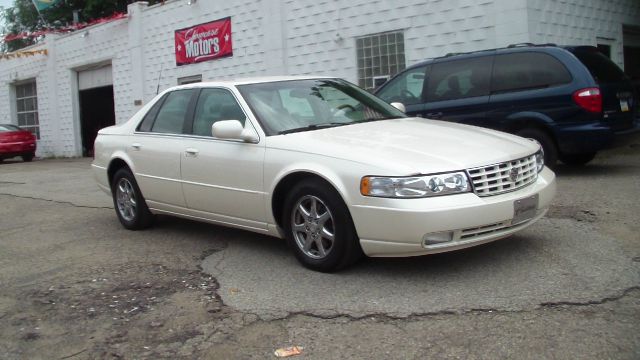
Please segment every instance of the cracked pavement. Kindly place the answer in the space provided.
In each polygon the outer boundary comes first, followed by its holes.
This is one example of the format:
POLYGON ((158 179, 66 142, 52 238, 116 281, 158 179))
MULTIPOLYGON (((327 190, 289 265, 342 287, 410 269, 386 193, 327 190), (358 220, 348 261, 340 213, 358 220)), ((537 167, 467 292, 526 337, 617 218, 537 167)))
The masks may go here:
POLYGON ((89 159, 48 160, 25 163, 8 161, 0 164, 0 338, 0 354, 7 359, 183 358, 187 359, 270 358, 276 348, 295 344, 305 347, 300 358, 317 359, 357 358, 571 358, 638 358, 640 351, 640 246, 640 180, 640 135, 619 149, 605 152, 586 168, 558 167, 558 194, 548 217, 514 237, 460 252, 405 259, 368 259, 338 274, 314 273, 301 267, 280 240, 241 231, 162 216, 150 230, 133 232, 122 229, 114 215, 110 198, 98 190, 90 174, 89 159))

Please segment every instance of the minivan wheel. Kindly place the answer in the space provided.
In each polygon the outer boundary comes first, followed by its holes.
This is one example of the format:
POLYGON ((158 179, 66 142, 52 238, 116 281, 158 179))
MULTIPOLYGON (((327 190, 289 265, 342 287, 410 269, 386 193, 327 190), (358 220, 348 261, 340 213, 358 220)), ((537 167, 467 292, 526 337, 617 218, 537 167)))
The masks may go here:
POLYGON ((154 217, 147 207, 146 202, 138 186, 134 176, 129 169, 122 168, 115 173, 112 180, 112 195, 115 209, 118 219, 124 227, 130 230, 138 230, 146 228, 152 224, 154 217))
POLYGON ((333 188, 318 179, 308 179, 297 184, 287 196, 282 217, 287 241, 299 262, 309 269, 324 272, 332 272, 338 270, 354 263, 362 256, 362 252, 352 219, 348 210, 342 199, 333 188))
POLYGON ((581 166, 586 164, 594 159, 596 154, 595 151, 591 153, 569 154, 562 154, 560 159, 564 164, 572 166, 581 166))
POLYGON ((548 134, 541 130, 533 128, 527 128, 516 133, 516 135, 526 138, 530 138, 535 140, 539 142, 543 148, 545 165, 551 169, 555 169, 557 163, 558 157, 558 152, 556 144, 553 140, 548 134))

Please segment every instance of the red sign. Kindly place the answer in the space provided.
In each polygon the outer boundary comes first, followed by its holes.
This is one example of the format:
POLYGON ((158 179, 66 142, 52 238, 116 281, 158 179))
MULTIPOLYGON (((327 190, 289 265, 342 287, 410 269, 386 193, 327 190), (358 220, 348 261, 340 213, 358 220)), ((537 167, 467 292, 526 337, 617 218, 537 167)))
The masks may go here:
POLYGON ((178 66, 206 61, 229 56, 232 56, 231 17, 225 18, 183 29, 175 30, 175 45, 176 63, 178 66))

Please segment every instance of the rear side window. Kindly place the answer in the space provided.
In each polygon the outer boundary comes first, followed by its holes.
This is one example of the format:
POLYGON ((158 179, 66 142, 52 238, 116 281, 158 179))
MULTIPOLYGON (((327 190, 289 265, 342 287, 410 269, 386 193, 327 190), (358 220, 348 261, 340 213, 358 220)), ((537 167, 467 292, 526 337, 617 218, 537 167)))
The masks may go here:
POLYGON ((550 87, 571 82, 572 78, 565 66, 553 56, 544 53, 536 52, 522 52, 496 56, 493 69, 492 86, 492 93, 505 92, 550 87))
POLYGON ((489 80, 491 68, 492 56, 485 56, 483 57, 438 63, 433 66, 428 80, 427 101, 431 102, 488 95, 489 91, 489 80))
POLYGON ((151 128, 158 112, 163 103, 166 98, 166 94, 154 104, 144 117, 142 122, 138 125, 137 131, 147 132, 151 131, 151 128))
POLYGON ((583 63, 594 78, 595 81, 599 83, 616 82, 625 80, 626 77, 622 70, 614 63, 594 47, 592 48, 578 49, 572 53, 583 63))
POLYGON ((184 121, 194 89, 188 89, 186 90, 179 90, 169 93, 158 112, 158 113, 151 129, 152 132, 163 133, 181 134, 183 131, 184 121))

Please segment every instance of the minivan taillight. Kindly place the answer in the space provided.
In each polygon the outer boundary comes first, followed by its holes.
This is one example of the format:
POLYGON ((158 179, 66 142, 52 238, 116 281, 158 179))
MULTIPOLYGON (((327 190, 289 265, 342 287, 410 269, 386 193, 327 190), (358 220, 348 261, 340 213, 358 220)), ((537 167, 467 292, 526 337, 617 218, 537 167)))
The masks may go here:
POLYGON ((573 98, 574 102, 582 108, 588 111, 593 112, 602 112, 602 96, 599 88, 595 87, 591 88, 586 88, 578 90, 573 93, 573 98))

